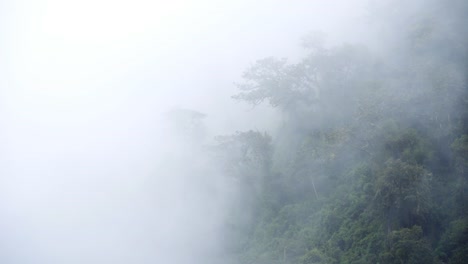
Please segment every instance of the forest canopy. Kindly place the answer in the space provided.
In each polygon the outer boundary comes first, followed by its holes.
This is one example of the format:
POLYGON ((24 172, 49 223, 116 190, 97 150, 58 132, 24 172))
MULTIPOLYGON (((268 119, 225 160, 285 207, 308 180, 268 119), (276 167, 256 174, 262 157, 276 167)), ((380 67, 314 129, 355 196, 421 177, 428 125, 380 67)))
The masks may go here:
POLYGON ((236 178, 241 193, 250 207, 235 208, 229 222, 228 251, 241 263, 269 264, 276 263, 464 263, 468 257, 468 97, 467 90, 468 56, 467 17, 468 5, 467 1, 415 1, 420 4, 405 7, 404 1, 384 1, 373 6, 370 18, 383 42, 376 41, 380 46, 346 44, 328 47, 316 34, 304 38, 303 45, 308 54, 295 63, 273 57, 260 59, 244 72, 242 81, 237 83, 238 91, 233 97, 236 101, 253 105, 267 104, 283 114, 284 120, 275 138, 258 131, 237 132, 233 135, 220 137, 215 149, 230 177, 236 178))

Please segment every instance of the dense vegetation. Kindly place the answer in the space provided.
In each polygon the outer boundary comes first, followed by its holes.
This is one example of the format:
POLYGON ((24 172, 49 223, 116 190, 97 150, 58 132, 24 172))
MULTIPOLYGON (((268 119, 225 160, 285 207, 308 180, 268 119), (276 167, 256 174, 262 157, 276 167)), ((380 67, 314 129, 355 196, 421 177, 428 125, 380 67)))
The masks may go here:
POLYGON ((227 223, 228 234, 226 238, 229 253, 235 255, 240 263, 268 264, 281 263, 452 263, 465 263, 468 258, 468 103, 467 85, 468 65, 467 1, 422 1, 422 6, 406 9, 402 1, 393 1, 400 5, 391 10, 375 8, 376 16, 371 18, 388 46, 383 51, 358 45, 324 46, 317 36, 306 37, 303 43, 309 54, 297 63, 289 63, 284 59, 268 58, 260 60, 246 71, 234 99, 254 105, 264 102, 277 109, 285 119, 275 138, 257 131, 238 132, 233 135, 219 137, 213 150, 230 178, 234 179, 243 200, 233 209, 227 223))

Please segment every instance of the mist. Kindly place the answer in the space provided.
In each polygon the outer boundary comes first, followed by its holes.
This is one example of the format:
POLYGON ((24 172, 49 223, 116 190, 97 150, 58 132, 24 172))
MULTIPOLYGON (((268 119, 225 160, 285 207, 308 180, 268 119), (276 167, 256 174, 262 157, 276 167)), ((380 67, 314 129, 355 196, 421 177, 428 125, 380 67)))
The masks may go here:
MULTIPOLYGON (((405 157, 396 155, 386 161, 385 147, 404 129, 414 129, 429 140, 435 157, 457 165, 450 146, 463 130, 458 112, 466 111, 457 100, 465 95, 466 77, 462 64, 451 61, 466 41, 458 34, 464 20, 450 19, 452 8, 438 9, 441 1, 431 1, 426 7, 421 0, 405 6, 401 1, 334 0, 330 1, 219 1, 207 0, 145 1, 113 1, 7 0, 0 3, 0 259, 5 264, 30 263, 267 263, 349 263, 312 238, 303 239, 311 245, 293 246, 291 231, 270 239, 275 242, 262 244, 275 220, 292 207, 307 204, 308 216, 296 221, 321 229, 316 219, 328 219, 334 189, 356 169, 354 164, 398 164, 405 157), (285 61, 278 74, 258 79, 254 69, 264 61, 268 70, 274 57, 285 61), (300 74, 307 75, 314 66, 321 70, 316 76, 317 87, 304 89, 300 74), (419 44, 403 34, 415 32, 421 35, 419 44), (301 256, 320 255, 320 261, 316 262, 301 256), (440 72, 436 81, 428 77, 433 72, 440 72), (293 83, 281 88, 284 79, 293 83), (411 31, 399 29, 411 24, 411 31), (417 104, 423 98, 432 103, 417 104), (446 103, 435 104, 439 97, 446 103)), ((443 170, 437 159, 427 158, 421 166, 436 175, 456 174, 456 168, 443 170)), ((387 214, 388 232, 412 226, 397 226, 396 216, 387 214)), ((376 178, 391 171, 370 166, 376 178)), ((371 195, 378 200, 380 189, 371 195)))
POLYGON ((1 172, 1 258, 3 263, 209 263, 221 257, 220 239, 222 222, 233 196, 218 169, 205 158, 201 146, 204 142, 188 143, 167 128, 165 113, 180 108, 193 109, 206 114, 206 138, 243 129, 273 130, 277 123, 273 112, 267 108, 254 111, 250 107, 236 103, 230 97, 235 91, 234 85, 244 68, 260 57, 274 55, 297 56, 299 38, 309 30, 338 30, 356 19, 362 7, 346 2, 324 4, 319 1, 285 3, 278 1, 249 2, 177 1, 3 1, 1 7, 1 43, 2 51, 1 118, 2 129, 1 172))

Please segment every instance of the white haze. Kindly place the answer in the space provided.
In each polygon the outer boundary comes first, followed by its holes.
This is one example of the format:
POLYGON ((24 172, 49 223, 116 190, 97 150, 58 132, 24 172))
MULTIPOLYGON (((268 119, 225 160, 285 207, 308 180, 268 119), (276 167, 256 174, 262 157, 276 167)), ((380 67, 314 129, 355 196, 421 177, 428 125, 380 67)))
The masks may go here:
POLYGON ((275 131, 275 112, 261 108, 254 111, 248 106, 236 103, 229 97, 237 91, 233 83, 239 80, 242 71, 256 60, 267 56, 298 57, 301 53, 299 42, 301 36, 312 30, 325 32, 330 42, 361 39, 359 28, 365 11, 365 1, 223 1, 205 0, 147 1, 141 0, 125 1, 91 0, 74 1, 56 0, 5 0, 0 3, 0 232, 0 263, 209 263, 221 257, 222 221, 230 200, 235 198, 229 184, 203 154, 201 143, 188 142, 177 136, 177 132, 164 129, 162 114, 176 107, 191 109, 204 113, 209 138, 214 135, 249 129, 275 131))

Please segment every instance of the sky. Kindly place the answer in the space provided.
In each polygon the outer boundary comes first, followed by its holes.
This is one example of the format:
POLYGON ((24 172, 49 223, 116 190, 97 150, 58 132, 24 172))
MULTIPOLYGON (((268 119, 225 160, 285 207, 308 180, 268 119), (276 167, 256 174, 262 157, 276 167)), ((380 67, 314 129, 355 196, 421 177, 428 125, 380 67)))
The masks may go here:
POLYGON ((26 117, 31 115, 30 110, 44 111, 43 117, 56 118, 59 111, 62 118, 75 121, 79 119, 87 121, 99 112, 124 104, 133 104, 154 108, 140 111, 153 111, 178 106, 198 109, 205 113, 224 104, 235 90, 232 83, 238 80, 243 70, 256 60, 268 56, 288 56, 299 53, 299 38, 311 30, 328 31, 331 39, 345 39, 352 25, 359 21, 363 6, 353 1, 264 1, 216 1, 210 0, 146 1, 142 0, 130 1, 83 1, 41 0, 37 1, 7 1, 5 38, 7 70, 11 88, 6 102, 26 117), (225 100, 218 105, 218 100, 225 100))
MULTIPOLYGON (((206 114, 206 122, 210 135, 233 133, 237 130, 266 130, 273 133, 278 120, 274 111, 266 107, 253 108, 231 100, 230 96, 236 93, 235 82, 240 80, 243 71, 258 59, 270 56, 297 58, 301 55, 300 37, 311 31, 324 31, 330 44, 359 40, 367 1, 291 1, 269 0, 252 1, 176 0, 172 1, 124 0, 1 0, 0 5, 0 159, 0 231, 5 251, 0 253, 5 263, 74 263, 146 263, 161 258, 166 260, 170 255, 155 253, 155 247, 167 252, 178 248, 182 242, 195 244, 196 239, 222 218, 216 213, 210 222, 196 216, 194 221, 186 220, 200 212, 213 212, 224 206, 223 202, 213 202, 199 186, 187 185, 189 170, 207 174, 202 161, 186 155, 175 154, 173 162, 190 163, 186 170, 179 170, 177 165, 161 165, 178 142, 162 131, 161 115, 174 108, 193 109, 206 114), (167 231, 181 226, 188 228, 181 234, 167 231), (165 245, 155 237, 173 236, 165 245), (181 198, 188 193, 192 197, 189 202, 181 198)), ((213 188, 225 188, 223 184, 215 181, 213 188)), ((193 154, 200 150, 189 149, 193 154)))

